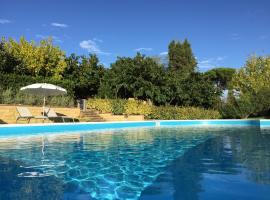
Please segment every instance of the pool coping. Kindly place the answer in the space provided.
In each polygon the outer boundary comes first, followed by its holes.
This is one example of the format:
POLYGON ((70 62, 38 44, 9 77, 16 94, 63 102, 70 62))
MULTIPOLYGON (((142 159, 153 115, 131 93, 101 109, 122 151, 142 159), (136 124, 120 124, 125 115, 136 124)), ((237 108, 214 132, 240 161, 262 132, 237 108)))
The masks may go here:
POLYGON ((249 126, 261 128, 261 129, 270 128, 270 120, 246 119, 221 119, 223 120, 216 119, 211 120, 160 120, 138 121, 125 121, 103 122, 90 122, 68 123, 48 123, 26 124, 8 124, 0 125, 0 136, 8 136, 13 135, 17 136, 22 135, 30 135, 50 133, 67 132, 80 132, 98 130, 113 129, 134 128, 153 127, 184 126, 216 126, 220 127, 227 126, 249 126))

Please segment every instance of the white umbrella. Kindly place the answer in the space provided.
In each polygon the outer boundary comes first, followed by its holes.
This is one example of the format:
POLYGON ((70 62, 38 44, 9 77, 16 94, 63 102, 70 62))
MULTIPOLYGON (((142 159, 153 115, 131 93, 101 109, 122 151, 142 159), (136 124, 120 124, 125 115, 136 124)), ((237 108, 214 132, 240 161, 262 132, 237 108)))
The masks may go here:
POLYGON ((48 96, 55 96, 65 94, 68 92, 63 88, 52 84, 44 83, 36 83, 34 84, 33 84, 20 88, 20 90, 25 92, 28 93, 32 94, 41 95, 44 97, 43 108, 43 114, 44 116, 44 112, 46 100, 47 95, 48 96))

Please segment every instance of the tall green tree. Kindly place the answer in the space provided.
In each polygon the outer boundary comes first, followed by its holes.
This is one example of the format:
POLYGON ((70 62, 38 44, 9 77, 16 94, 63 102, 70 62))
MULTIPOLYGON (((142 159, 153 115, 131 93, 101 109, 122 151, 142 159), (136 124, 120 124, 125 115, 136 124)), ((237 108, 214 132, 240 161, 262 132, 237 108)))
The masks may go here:
POLYGON ((66 68, 64 72, 64 78, 71 80, 75 83, 74 93, 76 98, 88 98, 97 95, 99 87, 100 87, 101 80, 104 74, 105 70, 103 65, 99 63, 99 61, 96 55, 82 56, 76 56, 75 54, 71 54, 70 56, 66 58, 67 67, 66 68))
POLYGON ((221 95, 221 91, 216 88, 212 82, 204 77, 202 73, 197 72, 191 73, 188 77, 184 78, 179 75, 178 73, 168 72, 166 82, 167 80, 167 93, 169 101, 167 102, 170 104, 180 106, 193 106, 198 107, 211 108, 215 107, 219 102, 219 96, 221 95))
POLYGON ((160 65, 153 59, 149 57, 145 57, 139 53, 133 58, 123 57, 119 57, 116 62, 112 64, 110 69, 107 72, 104 77, 99 93, 100 97, 119 98, 136 98, 146 100, 150 99, 157 104, 166 103, 166 96, 164 91, 165 89, 165 83, 163 80, 165 76, 165 71, 162 65, 160 65))
POLYGON ((225 90, 229 88, 229 84, 231 83, 232 78, 236 71, 237 70, 233 68, 229 68, 219 67, 220 68, 215 68, 208 71, 204 73, 205 77, 211 81, 221 90, 225 90))
POLYGON ((178 71, 182 74, 189 74, 196 71, 197 63, 192 51, 191 46, 187 39, 185 39, 183 43, 174 40, 169 44, 168 48, 169 66, 169 70, 172 71, 178 71))

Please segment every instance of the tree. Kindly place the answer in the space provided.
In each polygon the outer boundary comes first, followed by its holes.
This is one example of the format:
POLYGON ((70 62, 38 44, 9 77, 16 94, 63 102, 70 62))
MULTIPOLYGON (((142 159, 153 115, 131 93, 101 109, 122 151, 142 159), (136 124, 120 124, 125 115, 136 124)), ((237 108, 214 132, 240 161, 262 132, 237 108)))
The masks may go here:
POLYGON ((270 98, 270 57, 266 57, 258 56, 260 57, 252 56, 247 61, 244 67, 240 69, 234 74, 231 82, 232 90, 239 95, 236 95, 232 93, 230 97, 230 101, 223 106, 225 111, 225 117, 227 114, 230 118, 233 113, 237 117, 248 117, 252 115, 255 116, 265 115, 269 115, 270 105, 269 96, 270 98), (232 111, 235 110, 235 112, 232 111), (241 115, 238 114, 241 113, 241 115))
POLYGON ((183 43, 173 40, 169 45, 168 49, 169 49, 168 53, 169 59, 169 70, 172 71, 178 71, 182 74, 189 74, 195 71, 196 67, 197 67, 197 63, 192 51, 191 46, 187 39, 185 39, 183 43))
POLYGON ((215 68, 208 71, 204 73, 205 77, 211 81, 222 91, 228 89, 230 83, 234 74, 236 71, 236 69, 232 68, 225 68, 221 67, 219 68, 215 68))
POLYGON ((16 67, 19 63, 13 56, 9 54, 5 48, 4 38, 1 42, 0 40, 0 72, 5 73, 13 73, 15 70, 15 65, 16 67))
POLYGON ((270 56, 266 57, 258 56, 260 57, 252 56, 247 61, 245 65, 245 66, 238 70, 236 74, 234 75, 232 79, 232 83, 233 89, 234 89, 242 93, 242 94, 246 93, 250 93, 256 95, 257 92, 264 88, 270 87, 270 56))
POLYGON ((221 93, 212 83, 212 82, 205 78, 202 73, 196 72, 192 73, 187 78, 183 78, 176 73, 168 72, 167 77, 167 83, 169 100, 169 104, 181 106, 192 106, 208 108, 212 108, 216 106, 219 101, 219 97, 221 93))
POLYGON ((165 76, 165 71, 163 67, 155 62, 152 58, 143 56, 139 53, 133 58, 123 57, 119 57, 116 62, 112 64, 110 68, 105 75, 100 89, 98 94, 102 97, 117 98, 136 98, 144 100, 151 100, 157 104, 166 103, 166 96, 163 91, 165 86, 163 80, 165 76))
POLYGON ((41 40, 39 44, 37 44, 33 41, 29 42, 23 37, 21 37, 18 43, 13 39, 10 38, 8 41, 4 41, 4 48, 8 55, 12 56, 15 60, 17 61, 13 63, 16 65, 12 67, 16 73, 34 76, 51 77, 59 81, 62 77, 62 74, 66 67, 65 57, 65 53, 58 47, 54 46, 51 38, 45 40, 41 40))
POLYGON ((104 65, 99 64, 99 61, 96 55, 89 55, 89 57, 83 56, 76 56, 75 54, 71 54, 66 60, 67 66, 64 72, 64 78, 70 79, 76 83, 74 91, 77 98, 88 98, 97 95, 101 80, 104 74, 105 70, 103 66, 104 65))

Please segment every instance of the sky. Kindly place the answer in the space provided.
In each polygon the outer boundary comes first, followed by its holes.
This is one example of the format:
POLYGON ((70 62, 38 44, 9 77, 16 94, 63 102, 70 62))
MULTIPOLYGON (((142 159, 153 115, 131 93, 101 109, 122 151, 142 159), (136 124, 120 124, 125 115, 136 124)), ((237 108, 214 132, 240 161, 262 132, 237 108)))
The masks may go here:
POLYGON ((87 55, 91 53, 97 54, 101 63, 108 67, 119 56, 135 56, 137 51, 149 56, 166 56, 169 42, 173 39, 183 41, 186 37, 191 44, 200 71, 205 71, 215 67, 242 67, 250 55, 270 55, 270 0, 168 0, 69 0, 0 0, 0 37, 11 37, 17 39, 23 36, 28 40, 38 41, 49 36, 53 37, 55 45, 59 46, 68 54, 87 55))

